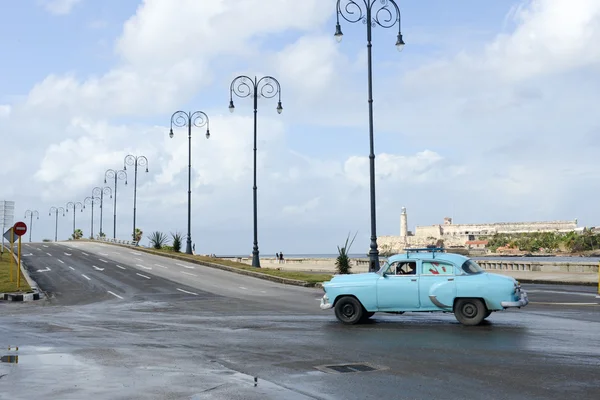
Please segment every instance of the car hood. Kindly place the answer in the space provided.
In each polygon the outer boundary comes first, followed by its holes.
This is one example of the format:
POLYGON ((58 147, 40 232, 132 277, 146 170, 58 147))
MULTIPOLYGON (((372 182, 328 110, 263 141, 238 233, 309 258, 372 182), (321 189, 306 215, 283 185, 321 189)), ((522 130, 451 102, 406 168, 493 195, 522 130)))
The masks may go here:
POLYGON ((352 274, 336 275, 329 281, 324 283, 324 285, 352 284, 365 283, 369 283, 374 281, 381 277, 376 273, 361 273, 359 274, 352 274))

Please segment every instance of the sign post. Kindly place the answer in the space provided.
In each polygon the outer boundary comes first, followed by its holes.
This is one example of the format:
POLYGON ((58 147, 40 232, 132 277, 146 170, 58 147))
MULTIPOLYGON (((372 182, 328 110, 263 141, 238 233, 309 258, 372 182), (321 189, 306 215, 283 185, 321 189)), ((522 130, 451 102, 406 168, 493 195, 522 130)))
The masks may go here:
POLYGON ((598 292, 596 296, 596 298, 600 299, 600 263, 599 261, 598 268, 598 292))
POLYGON ((18 236, 18 252, 17 275, 17 288, 20 289, 20 280, 21 272, 20 274, 21 256, 21 238, 27 231, 27 226, 24 222, 18 221, 13 227, 12 232, 18 236))

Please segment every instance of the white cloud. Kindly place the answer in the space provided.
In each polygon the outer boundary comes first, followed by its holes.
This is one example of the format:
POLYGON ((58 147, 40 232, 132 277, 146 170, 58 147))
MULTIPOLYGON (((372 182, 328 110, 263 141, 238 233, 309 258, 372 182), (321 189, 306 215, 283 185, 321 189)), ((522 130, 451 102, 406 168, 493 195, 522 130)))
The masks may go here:
POLYGON ((6 118, 10 116, 12 108, 10 105, 0 105, 0 118, 6 118))
POLYGON ((81 2, 81 0, 43 0, 44 8, 49 12, 55 15, 65 15, 70 13, 77 4, 81 2))
MULTIPOLYGON (((21 204, 38 202, 41 214, 47 207, 86 197, 93 186, 101 185, 105 169, 122 167, 123 157, 129 153, 148 156, 150 173, 138 175, 138 220, 143 230, 183 231, 187 212, 187 129, 177 128, 173 139, 168 139, 168 115, 198 99, 211 118, 211 139, 205 139, 203 128, 192 131, 194 239, 201 252, 230 253, 252 248, 252 102, 236 101, 236 113, 227 114, 227 85, 240 68, 272 74, 282 83, 283 115, 274 113, 276 103, 265 105, 270 111, 260 113, 258 143, 258 208, 261 246, 274 251, 327 251, 352 230, 368 241, 369 215, 369 159, 365 157, 367 124, 366 79, 363 42, 338 45, 328 33, 335 6, 319 0, 253 0, 200 2, 192 0, 146 0, 126 23, 115 47, 119 63, 96 77, 73 73, 50 75, 33 87, 24 102, 0 107, 0 130, 15 133, 5 150, 10 168, 1 169, 7 196, 17 196, 21 204), (223 88, 222 98, 206 91, 214 85, 223 88), (271 43, 289 37, 289 44, 271 43)), ((595 224, 595 198, 600 192, 595 154, 600 146, 595 108, 600 96, 600 77, 597 71, 600 7, 596 1, 540 0, 522 3, 508 16, 515 24, 514 32, 500 34, 477 52, 461 53, 432 63, 423 61, 407 72, 403 58, 415 57, 408 51, 397 57, 402 68, 389 63, 376 63, 375 102, 378 234, 397 233, 399 207, 408 206, 412 223, 432 224, 451 212, 457 221, 573 218, 574 203, 581 220, 595 224)), ((127 187, 119 185, 119 236, 124 238, 131 228, 132 178, 127 187)), ((39 233, 49 235, 53 227, 48 221, 39 233)))

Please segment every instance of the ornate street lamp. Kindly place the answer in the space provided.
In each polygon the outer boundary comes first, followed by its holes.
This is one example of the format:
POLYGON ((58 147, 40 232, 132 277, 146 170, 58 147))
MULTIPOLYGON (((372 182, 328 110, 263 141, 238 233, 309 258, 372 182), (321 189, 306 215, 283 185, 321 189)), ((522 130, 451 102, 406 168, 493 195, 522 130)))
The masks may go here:
POLYGON ((92 195, 100 198, 100 207, 99 205, 100 211, 100 228, 99 234, 101 238, 103 235, 103 201, 104 195, 109 195, 112 200, 112 190, 110 187, 106 186, 107 187, 95 187, 92 191, 92 195))
POLYGON ((108 179, 114 179, 114 207, 113 238, 116 239, 116 230, 117 208, 117 184, 118 180, 125 180, 125 185, 127 185, 127 175, 126 171, 122 170, 116 171, 112 169, 108 169, 105 173, 105 177, 104 182, 106 184, 108 179))
POLYGON ((385 28, 391 28, 398 24, 398 33, 395 47, 401 52, 405 45, 401 32, 401 19, 400 10, 395 0, 336 0, 337 20, 335 38, 339 43, 343 36, 339 20, 340 15, 347 21, 351 23, 361 22, 367 26, 368 76, 368 94, 370 151, 369 157, 370 163, 370 197, 371 219, 371 232, 369 258, 370 258, 369 271, 373 272, 379 270, 379 253, 377 247, 376 224, 375 174, 374 134, 373 111, 372 78, 372 28, 378 26, 385 28))
POLYGON ((123 170, 126 170, 126 165, 134 166, 134 195, 133 218, 133 229, 132 240, 136 242, 136 209, 137 187, 137 176, 138 166, 145 166, 145 172, 148 173, 148 161, 145 156, 141 156, 127 155, 124 160, 124 166, 123 170))
POLYGON ((73 234, 75 233, 76 227, 76 216, 75 212, 78 206, 81 212, 83 212, 84 205, 80 202, 68 202, 66 205, 66 212, 69 212, 70 207, 71 208, 73 209, 73 234))
POLYGON ((254 238, 252 256, 252 266, 260 268, 257 227, 257 121, 258 97, 271 98, 278 96, 278 102, 276 110, 280 115, 283 110, 281 99, 281 90, 279 82, 274 78, 270 76, 266 76, 259 79, 255 78, 253 79, 247 76, 238 76, 232 82, 230 88, 230 100, 229 109, 233 114, 235 107, 233 101, 233 95, 242 98, 253 96, 254 104, 254 145, 253 150, 254 154, 253 185, 253 200, 254 238))
POLYGON ((65 209, 62 207, 54 207, 54 206, 50 208, 49 212, 49 216, 51 216, 54 212, 56 216, 55 229, 55 243, 57 240, 57 232, 58 220, 58 216, 59 212, 61 212, 64 218, 65 214, 65 209))
POLYGON ((90 238, 93 239, 94 235, 94 203, 99 201, 100 199, 99 197, 95 197, 92 195, 93 196, 89 196, 84 199, 84 204, 83 208, 85 209, 85 205, 87 204, 91 205, 91 231, 90 238))
POLYGON ((36 210, 26 210, 25 214, 25 218, 30 217, 29 232, 29 242, 33 241, 31 239, 32 231, 33 219, 34 215, 39 221, 39 212, 36 210))
POLYGON ((201 111, 190 112, 180 111, 176 111, 171 118, 171 128, 168 136, 173 139, 173 126, 180 127, 188 127, 188 220, 186 250, 186 254, 193 254, 192 250, 191 227, 191 165, 192 161, 191 150, 191 138, 192 126, 199 127, 206 126, 206 139, 210 138, 209 121, 208 115, 201 111))

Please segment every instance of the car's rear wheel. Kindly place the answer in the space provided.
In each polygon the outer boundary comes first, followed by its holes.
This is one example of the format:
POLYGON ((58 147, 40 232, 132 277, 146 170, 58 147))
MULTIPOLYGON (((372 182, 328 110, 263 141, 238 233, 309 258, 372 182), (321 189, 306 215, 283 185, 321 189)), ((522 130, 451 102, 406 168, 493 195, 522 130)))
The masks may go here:
POLYGON ((490 310, 486 311, 484 318, 485 319, 489 317, 492 313, 492 311, 488 311, 490 310))
POLYGON ((364 309, 362 305, 356 298, 348 296, 344 296, 336 302, 335 309, 335 314, 338 320, 344 324, 353 325, 359 323, 363 318, 365 314, 364 309))
POLYGON ((459 299, 456 303, 454 309, 454 313, 457 320, 462 324, 472 326, 479 325, 487 316, 488 311, 484 303, 479 299, 459 299))

